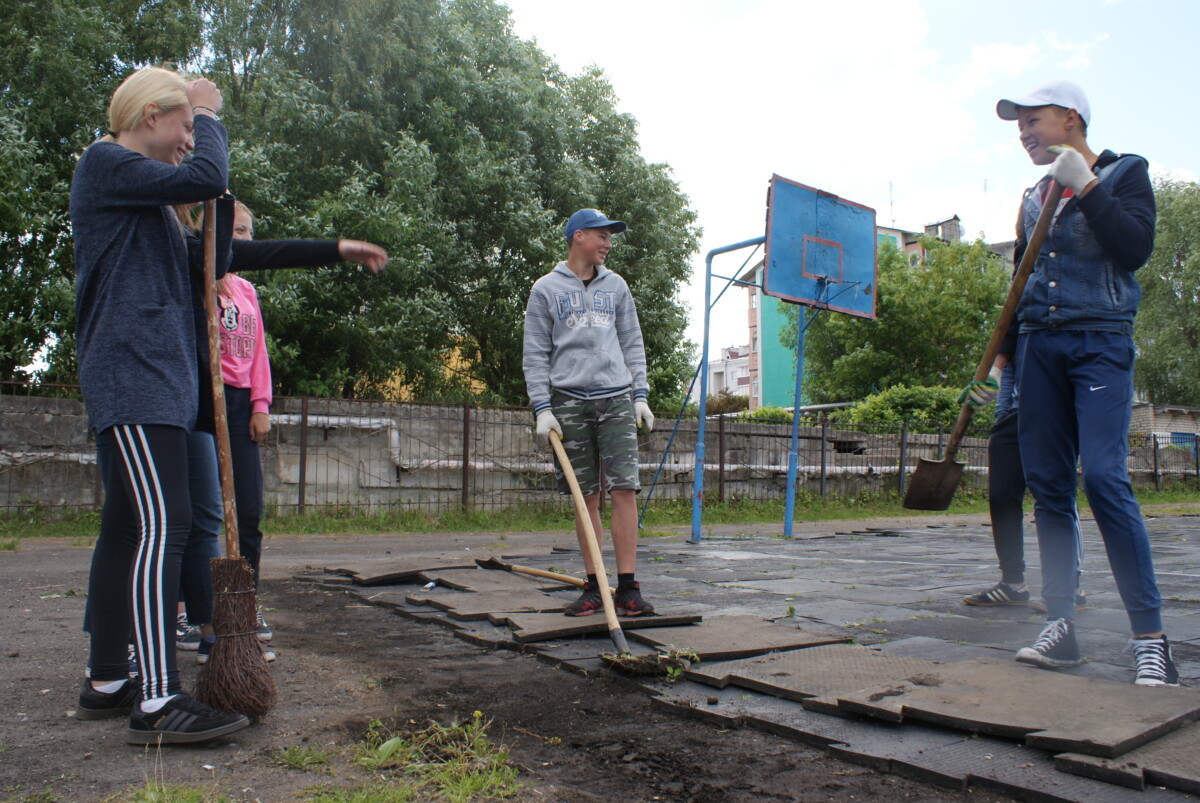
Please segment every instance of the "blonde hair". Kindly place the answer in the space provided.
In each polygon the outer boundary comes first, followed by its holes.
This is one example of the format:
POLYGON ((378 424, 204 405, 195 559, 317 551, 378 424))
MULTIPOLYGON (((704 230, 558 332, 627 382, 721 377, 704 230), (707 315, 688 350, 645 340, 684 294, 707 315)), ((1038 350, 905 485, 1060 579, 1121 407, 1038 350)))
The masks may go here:
POLYGON ((253 225, 255 218, 254 214, 241 200, 235 200, 234 205, 235 211, 241 211, 249 218, 251 226, 251 235, 253 235, 253 225))
POLYGON ((132 131, 146 119, 146 105, 152 105, 163 113, 188 104, 187 85, 185 79, 175 71, 159 67, 149 67, 138 71, 126 78, 113 94, 109 107, 108 120, 110 134, 103 137, 101 141, 115 142, 115 134, 126 131, 132 131))

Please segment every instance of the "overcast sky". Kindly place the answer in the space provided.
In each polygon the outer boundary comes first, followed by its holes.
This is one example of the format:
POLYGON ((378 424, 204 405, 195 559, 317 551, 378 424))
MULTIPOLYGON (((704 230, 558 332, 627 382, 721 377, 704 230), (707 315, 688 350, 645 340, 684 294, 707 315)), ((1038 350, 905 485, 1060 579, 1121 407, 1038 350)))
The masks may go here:
MULTIPOLYGON (((702 332, 704 258, 709 250, 763 235, 765 190, 773 173, 875 208, 878 223, 913 230, 957 214, 969 238, 981 235, 990 242, 1011 239, 1019 193, 1041 175, 1019 146, 1015 125, 995 117, 997 99, 1023 93, 1045 80, 1064 77, 1082 85, 1092 105, 1089 145, 1145 155, 1155 171, 1194 181, 1200 174, 1197 77, 1200 73, 1200 4, 1191 0, 1079 0, 982 2, 974 0, 611 0, 597 4, 542 0, 503 0, 511 8, 516 34, 534 41, 572 75, 593 62, 605 70, 619 99, 619 109, 637 118, 642 153, 649 161, 668 163, 704 230, 690 285, 681 291, 691 310, 690 339, 699 344, 702 332)), ((747 343, 744 293, 730 293, 714 308, 710 349, 747 343)), ((745 258, 738 253, 716 257, 715 272, 731 274, 745 258)))

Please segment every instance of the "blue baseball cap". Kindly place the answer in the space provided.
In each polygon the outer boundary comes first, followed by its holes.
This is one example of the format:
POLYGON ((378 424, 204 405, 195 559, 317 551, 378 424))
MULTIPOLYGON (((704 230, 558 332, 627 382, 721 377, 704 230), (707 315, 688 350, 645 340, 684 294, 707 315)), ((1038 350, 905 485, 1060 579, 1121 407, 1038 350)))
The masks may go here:
POLYGON ((585 208, 577 211, 570 217, 564 229, 565 238, 569 242, 575 232, 582 229, 597 228, 609 228, 614 235, 626 231, 627 226, 624 222, 610 220, 601 212, 595 209, 585 208))

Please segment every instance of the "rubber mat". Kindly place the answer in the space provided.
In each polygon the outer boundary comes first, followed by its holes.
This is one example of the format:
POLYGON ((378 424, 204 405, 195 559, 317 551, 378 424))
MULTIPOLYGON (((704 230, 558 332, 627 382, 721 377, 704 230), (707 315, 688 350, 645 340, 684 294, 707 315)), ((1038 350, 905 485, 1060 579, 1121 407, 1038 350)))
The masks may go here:
POLYGON ((565 603, 531 589, 522 591, 464 592, 430 595, 411 593, 405 598, 408 602, 436 607, 448 612, 456 619, 467 620, 489 620, 489 614, 500 613, 531 612, 562 612, 565 603))
POLYGON ((1030 746, 1110 757, 1118 756, 1200 718, 1200 691, 1180 688, 1152 688, 1045 671, 1008 661, 981 659, 951 664, 941 664, 926 673, 898 682, 877 684, 839 697, 837 705, 847 712, 863 714, 894 722, 914 719, 983 734, 1020 739, 1030 746))
POLYGON ((683 677, 720 688, 732 684, 791 700, 801 701, 806 709, 839 715, 838 696, 869 687, 901 680, 930 671, 939 665, 934 662, 907 656, 889 655, 870 648, 853 645, 837 644, 781 652, 745 659, 700 665, 685 671, 683 677))
POLYGON ((1200 796, 1200 724, 1192 724, 1120 756, 1116 759, 1104 758, 1077 753, 1064 753, 1055 757, 1056 767, 1063 771, 1139 790, 1144 789, 1149 785, 1157 785, 1200 796))
POLYGON ((841 643, 851 641, 848 636, 804 630, 794 624, 775 622, 748 615, 726 616, 715 615, 700 623, 683 627, 672 627, 632 632, 628 639, 663 648, 675 647, 694 650, 702 661, 722 661, 759 655, 770 652, 824 644, 841 643))
MULTIPOLYGON (((555 613, 497 613, 490 614, 489 618, 494 624, 512 626, 516 641, 524 643, 550 640, 567 637, 599 633, 608 634, 608 627, 604 616, 598 614, 584 617, 570 617, 555 613)), ((619 621, 623 631, 637 629, 678 626, 695 623, 703 620, 697 615, 686 615, 672 616, 659 615, 655 616, 623 617, 619 621)))
POLYGON ((419 581, 425 583, 431 582, 460 591, 492 592, 525 590, 531 593, 540 588, 546 587, 562 588, 568 584, 559 584, 553 581, 521 574, 503 571, 482 569, 472 564, 471 568, 423 571, 420 575, 419 581))
POLYGON ((416 582, 418 578, 423 572, 444 569, 457 569, 474 566, 474 559, 458 553, 441 555, 425 555, 414 557, 380 558, 326 568, 327 572, 351 577, 357 584, 371 586, 416 582))

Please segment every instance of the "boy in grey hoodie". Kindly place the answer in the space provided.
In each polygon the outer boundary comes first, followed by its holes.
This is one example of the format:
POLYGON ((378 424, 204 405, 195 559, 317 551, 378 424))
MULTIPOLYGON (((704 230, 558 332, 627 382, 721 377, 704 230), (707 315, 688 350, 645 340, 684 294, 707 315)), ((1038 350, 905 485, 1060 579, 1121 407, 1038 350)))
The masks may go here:
MULTIPOLYGON (((625 280, 602 265, 615 236, 628 227, 594 209, 582 209, 573 214, 564 228, 569 257, 533 285, 525 316, 523 364, 528 394, 536 415, 536 436, 547 439, 551 430, 558 433, 576 475, 594 531, 601 534, 599 514, 600 482, 602 475, 611 498, 611 526, 619 584, 614 603, 620 616, 653 615, 654 608, 642 598, 635 576, 637 529, 636 494, 639 489, 636 428, 653 429, 654 418, 646 401, 648 390, 643 340, 633 300, 625 280)), ((582 616, 596 613, 601 606, 595 567, 586 548, 584 523, 576 512, 576 529, 587 572, 587 582, 580 598, 566 607, 566 616, 582 616)), ((563 473, 556 468, 559 492, 569 494, 563 473)))

